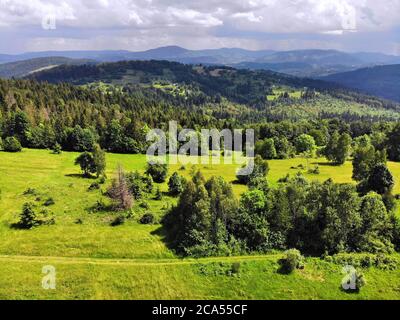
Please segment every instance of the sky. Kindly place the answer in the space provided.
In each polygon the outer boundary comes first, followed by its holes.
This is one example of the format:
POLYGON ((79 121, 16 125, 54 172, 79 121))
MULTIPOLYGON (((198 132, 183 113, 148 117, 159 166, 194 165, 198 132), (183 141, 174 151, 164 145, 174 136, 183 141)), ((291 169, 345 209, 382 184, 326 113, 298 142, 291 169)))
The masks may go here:
POLYGON ((29 51, 62 50, 123 50, 140 51, 170 45, 176 45, 191 49, 202 49, 228 47, 234 47, 255 50, 268 49, 277 50, 318 49, 333 49, 352 52, 363 51, 400 55, 400 0, 206 0, 25 0, 0 0, 0 53, 20 53, 29 51))

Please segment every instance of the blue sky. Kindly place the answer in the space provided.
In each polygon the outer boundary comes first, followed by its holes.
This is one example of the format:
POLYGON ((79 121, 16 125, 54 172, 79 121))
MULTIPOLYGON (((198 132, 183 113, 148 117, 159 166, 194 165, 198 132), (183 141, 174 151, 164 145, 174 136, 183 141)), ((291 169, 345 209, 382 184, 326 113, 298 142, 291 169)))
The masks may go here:
POLYGON ((136 51, 169 45, 177 45, 192 49, 198 49, 228 47, 237 47, 256 50, 261 49, 286 50, 316 48, 349 51, 369 51, 400 55, 400 0, 200 0, 64 0, 60 1, 46 0, 0 0, 0 53, 16 53, 30 51, 59 50, 86 50, 123 49, 136 51))

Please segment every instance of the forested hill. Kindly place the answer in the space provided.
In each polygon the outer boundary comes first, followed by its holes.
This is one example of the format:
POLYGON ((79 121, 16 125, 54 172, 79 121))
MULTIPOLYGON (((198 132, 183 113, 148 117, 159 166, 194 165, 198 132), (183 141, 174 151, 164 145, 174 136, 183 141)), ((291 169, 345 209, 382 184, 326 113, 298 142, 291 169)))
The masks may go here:
POLYGON ((42 57, 26 60, 6 63, 0 64, 0 78, 20 78, 36 72, 56 67, 60 65, 69 65, 88 64, 94 62, 86 59, 72 59, 61 57, 42 57))
POLYGON ((215 66, 211 67, 187 65, 173 62, 151 60, 153 61, 128 61, 95 65, 72 66, 66 65, 33 74, 29 78, 52 83, 68 82, 79 85, 97 82, 103 82, 116 85, 136 85, 147 86, 156 84, 159 88, 166 84, 173 84, 183 86, 187 86, 187 90, 182 90, 181 95, 189 92, 198 91, 208 96, 222 96, 233 102, 248 104, 264 103, 266 95, 272 94, 272 85, 283 85, 300 88, 309 87, 321 89, 329 89, 339 86, 320 81, 292 77, 268 71, 258 71, 240 70, 228 67, 215 66))
POLYGON ((334 74, 326 77, 322 79, 325 79, 351 88, 358 89, 370 94, 397 101, 400 101, 400 64, 394 65, 379 66, 361 69, 349 72, 334 74))
MULTIPOLYGON (((329 115, 333 109, 341 109, 333 113, 353 113, 361 110, 353 103, 362 104, 377 110, 384 109, 398 110, 398 106, 393 103, 381 100, 344 89, 337 84, 316 80, 299 78, 270 71, 260 70, 254 71, 217 66, 187 65, 174 62, 151 60, 153 61, 129 61, 91 65, 65 65, 31 74, 28 78, 53 83, 61 83, 65 82, 77 85, 83 85, 94 87, 120 88, 126 91, 140 91, 151 89, 163 92, 168 96, 183 103, 199 105, 210 103, 220 104, 222 102, 245 105, 247 107, 254 107, 260 110, 272 106, 296 106, 301 102, 301 109, 306 110, 308 105, 318 105, 318 112, 312 116, 322 116, 326 111, 329 115)), ((295 113, 298 118, 299 110, 291 109, 289 113, 295 113)), ((282 115, 290 117, 286 109, 282 115)))

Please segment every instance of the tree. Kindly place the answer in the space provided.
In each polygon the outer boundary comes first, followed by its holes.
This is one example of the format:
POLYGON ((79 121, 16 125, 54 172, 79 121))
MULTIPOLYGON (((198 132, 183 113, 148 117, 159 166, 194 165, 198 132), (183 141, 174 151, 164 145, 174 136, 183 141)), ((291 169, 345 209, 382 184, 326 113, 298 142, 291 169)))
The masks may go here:
POLYGON ((289 274, 296 270, 297 269, 303 269, 304 267, 304 257, 302 256, 300 251, 296 249, 290 249, 285 252, 285 256, 283 259, 279 260, 279 262, 281 266, 281 272, 286 273, 284 274, 289 274))
POLYGON ((385 164, 380 163, 376 165, 372 168, 371 172, 367 180, 366 186, 368 191, 374 191, 381 195, 389 194, 392 190, 394 185, 394 180, 393 176, 390 171, 385 164))
POLYGON ((264 251, 270 249, 268 245, 269 234, 269 230, 267 218, 267 207, 265 195, 261 190, 252 190, 242 195, 240 202, 240 206, 234 219, 234 232, 237 237, 245 242, 247 246, 250 250, 264 251))
POLYGON ((263 157, 261 158, 268 159, 273 159, 277 158, 277 151, 276 151, 274 139, 270 138, 262 141, 257 142, 256 147, 256 154, 258 154, 263 157))
POLYGON ((23 229, 31 229, 38 226, 43 225, 53 224, 55 223, 54 219, 50 213, 48 211, 44 210, 40 211, 41 212, 36 212, 34 205, 35 204, 29 203, 25 203, 23 206, 22 211, 20 215, 20 219, 17 226, 23 229))
POLYGON ((106 165, 105 153, 100 147, 98 144, 95 144, 93 150, 92 154, 95 170, 96 176, 98 177, 101 175, 105 175, 106 165))
POLYGON ((156 183, 162 183, 166 181, 166 178, 168 174, 168 165, 163 163, 159 163, 155 162, 156 163, 148 163, 147 165, 146 174, 150 175, 156 183))
POLYGON ((372 192, 362 198, 360 213, 362 220, 362 224, 358 233, 360 235, 360 239, 358 243, 358 249, 364 252, 379 253, 389 253, 393 250, 393 246, 391 243, 391 231, 392 227, 389 215, 383 202, 381 196, 376 193, 372 192))
POLYGON ((375 151, 375 147, 371 144, 366 145, 358 146, 354 152, 352 164, 353 164, 353 173, 352 178, 357 181, 362 181, 368 179, 369 176, 373 167, 380 163, 386 164, 385 152, 375 151))
POLYGON ((299 154, 304 153, 302 154, 307 154, 311 157, 315 157, 316 148, 316 144, 314 138, 311 136, 306 134, 302 134, 295 139, 295 145, 297 153, 299 154))
POLYGON ((61 154, 62 151, 61 146, 59 143, 55 143, 52 148, 53 155, 54 154, 61 154))
POLYGON ((118 165, 117 169, 116 178, 113 180, 108 192, 109 197, 114 201, 114 207, 118 210, 127 210, 132 208, 133 202, 133 198, 129 188, 126 176, 121 165, 118 165))
POLYGON ((209 232, 211 225, 210 200, 204 185, 204 179, 199 172, 186 185, 186 186, 179 198, 177 206, 171 209, 164 217, 162 222, 168 233, 168 239, 180 254, 187 254, 187 250, 193 247, 200 245, 209 239, 209 232))
POLYGON ((393 129, 388 135, 387 146, 388 156, 389 160, 398 162, 399 160, 400 162, 400 124, 397 124, 393 129))
POLYGON ((92 174, 96 173, 96 164, 94 158, 92 154, 88 152, 85 152, 81 154, 75 159, 75 165, 79 165, 85 176, 89 176, 92 174))
POLYGON ((4 141, 3 143, 3 147, 4 151, 11 152, 20 152, 22 149, 22 147, 19 141, 16 137, 7 137, 4 141))
POLYGON ((239 170, 236 176, 239 183, 248 185, 252 180, 255 180, 259 178, 265 178, 267 175, 269 171, 269 166, 267 161, 262 159, 263 158, 259 155, 258 155, 254 158, 253 169, 251 172, 245 172, 243 168, 239 170))
POLYGON ((289 142, 287 138, 283 136, 277 137, 279 136, 276 136, 272 139, 274 139, 274 144, 277 154, 277 158, 280 159, 286 159, 291 157, 295 154, 293 145, 289 142))
POLYGON ((322 130, 316 129, 314 129, 309 132, 309 135, 313 137, 315 141, 316 145, 320 147, 326 145, 327 141, 326 132, 325 134, 322 130))
POLYGON ((176 172, 170 177, 170 178, 168 182, 169 189, 169 193, 174 196, 176 196, 180 194, 183 191, 185 183, 185 179, 176 172))
POLYGON ((336 130, 332 135, 324 151, 326 157, 329 161, 333 162, 338 165, 343 165, 350 154, 352 140, 349 134, 345 133, 340 135, 336 130))
POLYGON ((334 131, 331 135, 325 148, 323 152, 328 161, 335 162, 336 160, 336 151, 338 148, 339 138, 340 136, 338 131, 334 131))
POLYGON ((340 165, 344 164, 346 160, 349 156, 350 155, 351 147, 352 140, 349 134, 345 133, 343 133, 339 138, 338 144, 335 156, 335 162, 340 165))
POLYGON ((66 132, 66 141, 64 142, 66 150, 73 151, 92 151, 97 140, 95 135, 91 129, 83 129, 78 125, 73 128, 73 129, 69 128, 66 132))

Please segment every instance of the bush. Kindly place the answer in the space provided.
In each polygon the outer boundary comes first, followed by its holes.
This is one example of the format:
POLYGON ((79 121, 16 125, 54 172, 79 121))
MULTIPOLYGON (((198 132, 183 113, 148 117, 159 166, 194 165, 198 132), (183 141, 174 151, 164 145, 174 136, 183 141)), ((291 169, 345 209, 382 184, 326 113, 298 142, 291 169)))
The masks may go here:
POLYGON ((317 164, 314 168, 310 168, 308 171, 308 173, 318 175, 320 174, 320 170, 318 165, 317 164))
POLYGON ((363 287, 366 285, 366 281, 363 274, 359 271, 358 270, 354 270, 354 272, 350 274, 349 275, 348 282, 342 283, 342 287, 344 291, 352 293, 352 292, 356 292, 358 293, 361 289, 363 287))
POLYGON ((234 274, 239 274, 240 272, 241 263, 240 262, 236 262, 232 264, 231 267, 231 271, 230 269, 231 274, 236 275, 234 274))
POLYGON ((285 257, 279 261, 281 268, 282 273, 289 274, 293 272, 294 270, 299 269, 303 269, 304 267, 304 258, 301 254, 299 250, 295 249, 290 249, 285 252, 285 257))
POLYGON ((36 190, 37 189, 32 188, 28 188, 28 189, 24 191, 23 195, 36 195, 38 194, 36 190))
POLYGON ((178 196, 183 190, 185 186, 185 179, 176 172, 170 177, 168 184, 169 188, 169 193, 173 196, 178 196))
POLYGON ((357 268, 367 268, 374 267, 385 270, 395 270, 399 268, 400 264, 398 260, 391 255, 381 254, 371 254, 367 253, 357 254, 341 253, 333 256, 329 256, 325 258, 326 261, 334 263, 340 265, 349 265, 353 266, 357 268))
POLYGON ((99 182, 93 182, 88 188, 89 191, 95 190, 99 190, 100 189, 100 185, 99 182))
POLYGON ((160 188, 157 188, 155 196, 155 200, 160 201, 161 201, 163 197, 163 193, 162 193, 160 188))
POLYGON ((61 154, 62 151, 61 146, 59 143, 55 143, 52 148, 52 153, 55 154, 61 154))
POLYGON ((155 221, 155 216, 151 213, 147 213, 145 214, 141 217, 140 222, 142 224, 153 224, 155 221))
POLYGON ((55 223, 54 219, 50 213, 48 211, 44 210, 37 212, 36 213, 34 204, 30 203, 25 203, 23 206, 22 211, 20 215, 20 219, 17 226, 23 229, 31 229, 38 226, 43 225, 48 225, 53 224, 55 223))
POLYGON ((44 206, 50 206, 55 204, 55 202, 53 198, 51 197, 49 198, 44 202, 44 206))
POLYGON ((165 182, 168 174, 168 165, 163 163, 148 163, 147 166, 146 174, 147 174, 152 177, 153 181, 157 183, 161 183, 165 182))
POLYGON ((4 140, 3 147, 4 151, 11 152, 20 152, 22 149, 22 147, 18 139, 14 137, 8 137, 4 140))
POLYGON ((125 217, 121 215, 120 215, 115 218, 115 219, 111 221, 110 226, 117 226, 121 225, 125 223, 125 217))
POLYGON ((147 202, 143 201, 139 204, 139 207, 145 209, 149 209, 150 207, 150 206, 147 202))

